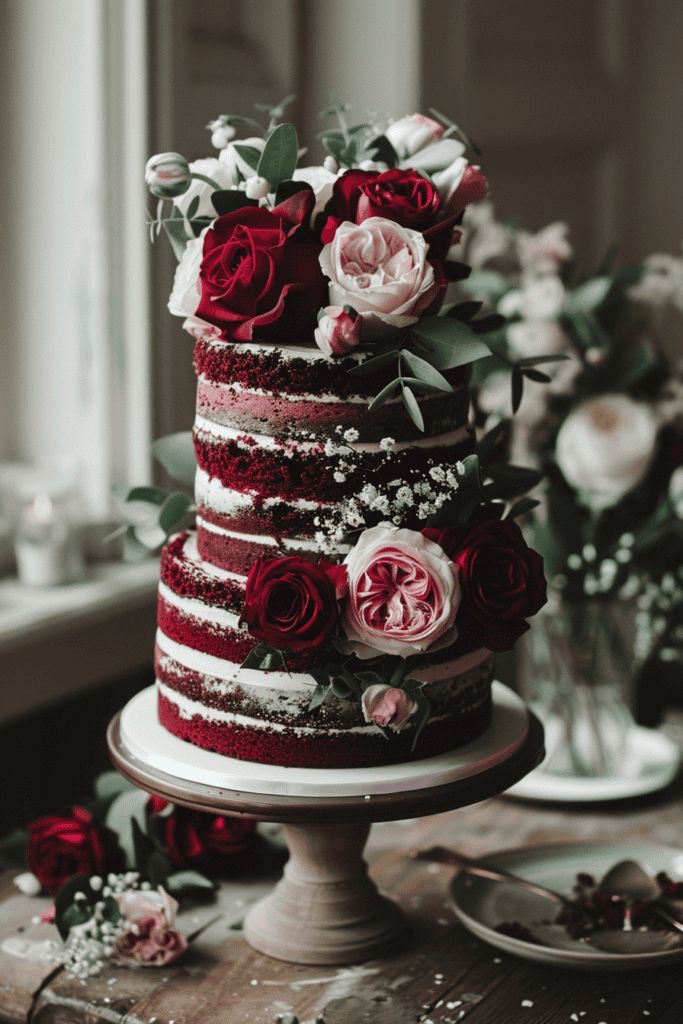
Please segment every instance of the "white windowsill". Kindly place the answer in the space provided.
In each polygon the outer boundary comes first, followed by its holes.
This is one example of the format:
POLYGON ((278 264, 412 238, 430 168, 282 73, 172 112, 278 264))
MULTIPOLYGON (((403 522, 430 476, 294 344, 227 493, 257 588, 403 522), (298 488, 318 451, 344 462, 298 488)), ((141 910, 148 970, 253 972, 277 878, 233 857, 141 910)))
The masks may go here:
POLYGON ((85 689, 91 689, 108 681, 151 666, 153 656, 156 594, 159 575, 158 558, 134 564, 104 563, 89 567, 88 578, 81 582, 59 587, 34 589, 22 585, 14 578, 0 579, 0 723, 37 711, 56 701, 66 699, 85 689))

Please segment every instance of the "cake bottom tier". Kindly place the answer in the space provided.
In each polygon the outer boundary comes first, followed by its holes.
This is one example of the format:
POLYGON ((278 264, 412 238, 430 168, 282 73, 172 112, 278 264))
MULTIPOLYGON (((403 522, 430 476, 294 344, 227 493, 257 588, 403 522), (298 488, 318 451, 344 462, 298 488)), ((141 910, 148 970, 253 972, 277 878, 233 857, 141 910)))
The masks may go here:
POLYGON ((157 684, 159 721, 170 733, 199 747, 237 759, 287 767, 322 768, 372 767, 426 758, 457 749, 481 735, 490 724, 492 708, 490 681, 469 705, 452 712, 443 712, 427 722, 422 731, 416 750, 412 749, 414 733, 410 730, 387 737, 373 726, 332 729, 304 729, 263 722, 248 724, 218 717, 200 704, 186 700, 178 703, 173 692, 162 685, 157 684))

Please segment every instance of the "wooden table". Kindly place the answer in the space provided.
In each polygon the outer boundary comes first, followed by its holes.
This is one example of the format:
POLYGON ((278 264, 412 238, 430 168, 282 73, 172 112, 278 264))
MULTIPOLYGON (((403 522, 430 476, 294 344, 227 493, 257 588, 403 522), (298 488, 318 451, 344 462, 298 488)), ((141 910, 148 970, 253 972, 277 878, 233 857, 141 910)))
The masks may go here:
POLYGON ((57 968, 2 952, 2 941, 19 933, 29 941, 54 935, 52 929, 29 922, 47 901, 18 895, 8 873, 0 878, 0 1021, 53 1024, 273 1024, 280 1014, 297 1013, 301 1022, 323 1017, 325 1024, 505 1024, 677 1024, 683 1023, 683 988, 680 969, 619 975, 591 975, 538 967, 504 955, 473 939, 455 920, 447 897, 452 868, 412 859, 411 852, 436 844, 452 845, 473 856, 509 846, 581 838, 646 838, 683 847, 683 784, 679 781, 664 795, 633 805, 591 809, 543 808, 499 798, 472 807, 417 820, 374 825, 367 853, 375 880, 383 890, 398 900, 410 918, 413 932, 404 950, 393 957, 350 968, 310 968, 278 962, 251 951, 238 928, 248 906, 272 886, 273 878, 225 883, 216 905, 189 912, 183 926, 190 929, 219 915, 192 944, 191 952, 180 964, 164 969, 110 969, 85 984, 72 980, 57 968))

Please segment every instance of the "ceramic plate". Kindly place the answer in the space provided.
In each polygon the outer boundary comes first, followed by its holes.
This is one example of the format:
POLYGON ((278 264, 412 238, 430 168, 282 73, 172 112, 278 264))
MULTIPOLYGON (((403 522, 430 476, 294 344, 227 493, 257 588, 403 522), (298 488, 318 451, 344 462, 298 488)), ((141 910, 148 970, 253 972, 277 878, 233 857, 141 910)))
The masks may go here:
MULTIPOLYGON (((503 951, 540 963, 586 970, 628 970, 659 966, 676 961, 683 961, 683 946, 663 952, 631 953, 624 955, 603 952, 584 943, 572 940, 560 926, 548 925, 539 928, 537 922, 556 917, 556 904, 515 887, 459 873, 454 879, 451 888, 455 911, 462 924, 479 938, 503 951), (536 937, 553 944, 538 945, 499 933, 495 929, 501 922, 518 922, 528 927, 536 937)), ((618 861, 633 859, 653 874, 663 870, 677 880, 683 879, 683 850, 649 842, 551 844, 501 851, 485 857, 487 864, 538 883, 569 896, 576 874, 586 872, 600 878, 618 861)))
POLYGON ((620 776, 588 777, 566 776, 544 772, 542 765, 506 792, 506 796, 516 797, 527 800, 562 803, 605 802, 642 796, 663 789, 674 779, 680 767, 681 751, 678 745, 663 733, 637 726, 628 739, 633 757, 642 766, 637 774, 620 776))

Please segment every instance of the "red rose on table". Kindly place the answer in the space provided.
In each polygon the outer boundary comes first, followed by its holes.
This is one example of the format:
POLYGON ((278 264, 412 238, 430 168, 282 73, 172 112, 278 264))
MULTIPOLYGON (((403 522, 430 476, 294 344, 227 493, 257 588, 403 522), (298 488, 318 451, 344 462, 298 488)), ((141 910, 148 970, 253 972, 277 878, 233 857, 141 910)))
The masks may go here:
POLYGON ((392 169, 381 173, 353 169, 346 172, 337 181, 334 186, 332 199, 328 207, 328 218, 323 228, 321 237, 324 244, 331 241, 340 223, 347 221, 359 224, 371 217, 382 217, 414 230, 423 231, 435 223, 441 204, 439 193, 434 184, 414 170, 392 169))
POLYGON ((458 567, 462 598, 456 621, 462 639, 498 652, 511 649, 519 637, 529 628, 526 619, 536 613, 546 602, 546 584, 541 556, 527 545, 518 524, 510 520, 493 520, 442 530, 428 528, 422 531, 429 539, 442 546, 458 567))
POLYGON ((318 262, 320 244, 308 227, 315 199, 311 189, 304 189, 272 209, 248 205, 218 218, 205 234, 200 274, 201 299, 195 313, 198 318, 218 326, 227 340, 248 341, 256 336, 275 341, 285 341, 314 330, 318 308, 327 304, 327 285, 318 262))
POLYGON ((338 599, 345 588, 346 568, 321 560, 316 565, 296 555, 277 559, 259 559, 252 568, 247 579, 245 601, 241 618, 247 625, 252 635, 276 648, 297 651, 319 647, 326 641, 338 623, 339 617, 338 599))
POLYGON ((46 893, 55 894, 74 874, 99 875, 124 870, 124 856, 114 832, 96 823, 91 813, 81 806, 74 806, 71 816, 64 817, 51 815, 36 820, 28 826, 27 862, 29 870, 37 877, 46 893))
POLYGON ((231 861, 249 849, 254 836, 255 822, 245 819, 213 815, 176 806, 159 797, 150 796, 146 809, 150 828, 161 841, 174 868, 197 870, 211 877, 229 873, 231 861), (152 826, 151 821, 153 816, 159 816, 152 826), (169 808, 171 813, 163 814, 169 808))

